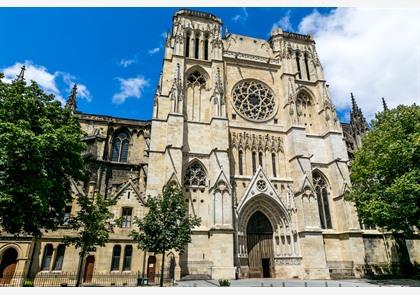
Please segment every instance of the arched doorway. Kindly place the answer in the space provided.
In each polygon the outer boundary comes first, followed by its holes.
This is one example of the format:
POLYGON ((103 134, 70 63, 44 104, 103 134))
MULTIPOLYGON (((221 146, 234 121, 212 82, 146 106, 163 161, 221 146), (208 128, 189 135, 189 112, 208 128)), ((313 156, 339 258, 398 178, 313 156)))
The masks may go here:
POLYGON ((17 253, 16 249, 12 248, 8 248, 4 253, 0 264, 0 285, 5 284, 9 284, 14 275, 15 270, 17 262, 18 253, 17 253))
POLYGON ((273 256, 273 229, 268 217, 260 211, 256 211, 250 218, 248 222, 246 231, 248 255, 249 275, 250 278, 268 278, 272 276, 273 256))
POLYGON ((84 282, 86 283, 90 283, 92 280, 94 269, 95 258, 93 255, 89 255, 86 259, 85 269, 84 276, 84 282))

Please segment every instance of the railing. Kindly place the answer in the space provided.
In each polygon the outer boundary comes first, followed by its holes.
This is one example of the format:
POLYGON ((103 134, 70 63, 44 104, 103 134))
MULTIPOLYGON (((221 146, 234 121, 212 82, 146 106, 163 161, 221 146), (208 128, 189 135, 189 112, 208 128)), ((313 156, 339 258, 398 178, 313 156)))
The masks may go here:
MULTIPOLYGON (((3 275, 0 279, 0 287, 6 286, 9 287, 18 286, 53 287, 67 287, 76 286, 77 278, 77 273, 73 272, 40 272, 33 275, 13 274, 15 275, 3 275)), ((91 278, 87 278, 81 277, 81 286, 106 286, 110 287, 115 286, 125 287, 123 286, 131 287, 145 285, 158 285, 160 281, 160 274, 155 274, 154 282, 150 282, 148 278, 142 278, 141 272, 122 272, 114 273, 94 273, 91 278)), ((170 285, 173 281, 169 276, 169 272, 165 273, 164 282, 165 285, 170 285)))

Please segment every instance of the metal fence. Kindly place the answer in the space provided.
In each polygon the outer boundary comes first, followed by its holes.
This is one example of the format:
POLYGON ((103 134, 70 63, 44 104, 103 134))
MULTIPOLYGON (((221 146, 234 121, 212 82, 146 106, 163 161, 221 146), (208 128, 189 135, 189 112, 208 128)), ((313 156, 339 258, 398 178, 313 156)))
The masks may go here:
MULTIPOLYGON (((0 287, 6 286, 8 287, 19 286, 52 287, 72 287, 76 286, 77 278, 77 273, 73 272, 62 272, 58 273, 50 272, 39 272, 39 273, 32 275, 15 274, 11 276, 4 276, 0 277, 0 287)), ((154 281, 142 276, 140 272, 130 272, 124 273, 94 273, 91 278, 81 278, 80 286, 104 286, 109 287, 116 286, 123 287, 125 286, 130 287, 146 285, 158 285, 160 281, 160 274, 155 274, 154 281)), ((165 274, 164 281, 165 285, 171 284, 171 280, 167 274, 165 274)))

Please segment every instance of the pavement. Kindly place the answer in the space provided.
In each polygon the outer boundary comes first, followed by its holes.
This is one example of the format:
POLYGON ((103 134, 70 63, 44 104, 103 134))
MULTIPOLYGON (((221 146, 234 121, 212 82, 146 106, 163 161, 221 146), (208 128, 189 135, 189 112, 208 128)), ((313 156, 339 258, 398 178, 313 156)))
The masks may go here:
MULTIPOLYGON (((243 279, 239 280, 231 280, 230 283, 231 283, 230 287, 420 287, 420 280, 404 279, 374 280, 361 279, 343 280, 293 280, 271 279, 243 279)), ((218 287, 219 285, 217 280, 190 280, 186 281, 179 281, 175 283, 175 286, 180 287, 218 287)))

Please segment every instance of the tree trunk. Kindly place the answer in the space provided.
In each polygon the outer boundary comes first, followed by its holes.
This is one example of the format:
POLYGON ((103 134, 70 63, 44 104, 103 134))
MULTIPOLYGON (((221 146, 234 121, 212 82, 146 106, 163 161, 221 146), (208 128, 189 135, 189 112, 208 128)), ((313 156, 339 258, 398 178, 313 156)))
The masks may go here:
POLYGON ((404 235, 393 233, 393 237, 395 241, 396 245, 396 251, 395 251, 397 255, 396 259, 398 269, 400 269, 398 271, 401 275, 405 277, 413 275, 413 266, 410 260, 410 258, 406 243, 406 240, 404 235))
POLYGON ((163 251, 162 256, 161 274, 160 283, 160 287, 163 287, 164 271, 165 254, 165 251, 163 251))
POLYGON ((86 252, 84 251, 83 250, 80 254, 80 261, 78 270, 77 275, 76 287, 79 287, 80 286, 81 276, 83 264, 84 259, 86 252))

